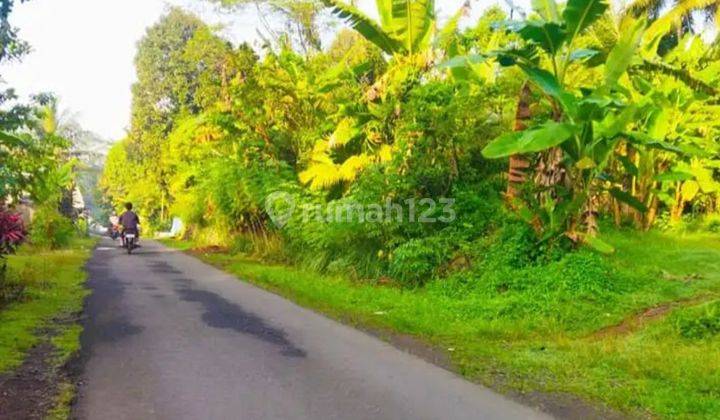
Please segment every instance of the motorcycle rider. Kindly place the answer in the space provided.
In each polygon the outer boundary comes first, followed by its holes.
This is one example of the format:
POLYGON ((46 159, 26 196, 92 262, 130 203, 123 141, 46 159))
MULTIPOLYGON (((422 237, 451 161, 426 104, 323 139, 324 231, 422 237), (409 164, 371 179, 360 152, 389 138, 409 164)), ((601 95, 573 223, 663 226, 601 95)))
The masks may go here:
POLYGON ((119 217, 119 223, 123 229, 123 246, 124 244, 124 235, 128 233, 134 233, 139 241, 139 231, 138 226, 140 222, 138 215, 132 211, 133 207, 133 204, 129 202, 125 204, 126 211, 119 217))
POLYGON ((113 240, 116 240, 120 233, 119 220, 119 218, 114 210, 112 212, 109 218, 109 229, 110 235, 113 240))

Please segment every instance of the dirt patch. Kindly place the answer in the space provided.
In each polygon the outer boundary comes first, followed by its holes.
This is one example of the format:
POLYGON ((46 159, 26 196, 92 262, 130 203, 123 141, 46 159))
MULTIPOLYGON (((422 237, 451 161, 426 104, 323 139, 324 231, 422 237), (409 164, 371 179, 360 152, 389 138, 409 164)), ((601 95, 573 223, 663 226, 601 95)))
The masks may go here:
MULTIPOLYGON (((56 349, 50 341, 66 326, 75 325, 80 319, 80 314, 76 313, 52 320, 52 325, 41 330, 37 334, 41 338, 41 342, 28 351, 22 364, 12 372, 0 375, 0 419, 43 419, 53 415, 53 410, 65 408, 60 406, 58 399, 62 387, 74 387, 78 374, 77 363, 78 355, 72 355, 69 360, 61 360, 56 349)), ((71 404, 72 400, 64 403, 71 404)))
POLYGON ((691 298, 683 299, 676 301, 664 303, 647 309, 624 320, 620 323, 603 328, 593 333, 590 338, 599 339, 616 336, 623 336, 637 331, 650 323, 661 319, 671 311, 677 308, 700 304, 717 297, 713 295, 702 295, 691 298))
POLYGON ((48 340, 31 349, 22 365, 13 373, 0 376, 0 411, 4 418, 25 419, 42 419, 49 410, 53 408, 57 391, 57 384, 55 370, 51 362, 55 350, 48 340))

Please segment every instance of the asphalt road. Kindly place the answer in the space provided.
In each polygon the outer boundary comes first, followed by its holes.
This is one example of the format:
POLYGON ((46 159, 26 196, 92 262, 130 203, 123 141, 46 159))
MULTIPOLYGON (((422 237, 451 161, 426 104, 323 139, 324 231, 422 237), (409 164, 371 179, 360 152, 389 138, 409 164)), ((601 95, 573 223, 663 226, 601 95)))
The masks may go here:
POLYGON ((88 265, 89 283, 93 293, 88 299, 85 326, 82 338, 84 364, 82 368, 80 394, 73 416, 83 419, 442 419, 520 419, 545 418, 543 414, 467 381, 364 333, 338 323, 236 279, 187 255, 146 240, 136 254, 128 256, 108 239, 103 239, 88 265))

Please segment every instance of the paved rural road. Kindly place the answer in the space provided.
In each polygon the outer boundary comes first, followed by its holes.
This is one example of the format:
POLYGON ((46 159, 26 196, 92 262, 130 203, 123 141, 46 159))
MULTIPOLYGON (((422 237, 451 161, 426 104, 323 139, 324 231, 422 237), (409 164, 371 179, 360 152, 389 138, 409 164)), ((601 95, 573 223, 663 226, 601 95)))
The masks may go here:
POLYGON ((147 240, 135 255, 127 255, 104 238, 88 265, 92 295, 88 300, 86 326, 82 339, 84 359, 79 399, 73 415, 82 419, 314 419, 519 419, 540 418, 544 415, 467 381, 364 333, 340 324, 274 295, 242 282, 189 256, 147 240))

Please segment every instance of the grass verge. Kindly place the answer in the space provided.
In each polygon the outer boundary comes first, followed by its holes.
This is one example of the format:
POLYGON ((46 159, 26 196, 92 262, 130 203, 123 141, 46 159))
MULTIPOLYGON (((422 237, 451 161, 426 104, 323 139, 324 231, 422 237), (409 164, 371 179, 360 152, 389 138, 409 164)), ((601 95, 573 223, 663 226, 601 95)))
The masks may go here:
MULTIPOLYGON (((498 275, 515 277, 499 284, 478 284, 475 273, 461 273, 449 279, 433 281, 423 288, 412 290, 353 281, 337 276, 329 276, 293 267, 265 264, 239 254, 193 252, 205 261, 306 306, 353 325, 412 335, 448 353, 454 368, 468 378, 504 391, 527 393, 540 392, 576 395, 593 404, 609 406, 632 416, 720 418, 720 336, 717 332, 717 301, 720 297, 720 237, 712 235, 614 232, 605 236, 618 250, 610 257, 580 254, 555 264, 521 271, 508 271, 498 275)), ((191 242, 171 241, 167 244, 186 251, 194 249, 191 242)))
POLYGON ((31 350, 44 343, 50 343, 51 352, 40 364, 49 371, 42 374, 54 379, 59 395, 55 397, 55 409, 50 413, 53 418, 65 418, 74 392, 74 385, 64 381, 60 369, 79 351, 79 337, 82 329, 78 322, 78 314, 82 311, 83 301, 88 292, 84 285, 86 274, 83 268, 95 243, 94 239, 83 239, 77 238, 67 249, 48 251, 25 246, 9 259, 9 280, 23 286, 24 290, 18 299, 0 308, 0 374, 8 374, 20 367, 31 350))

